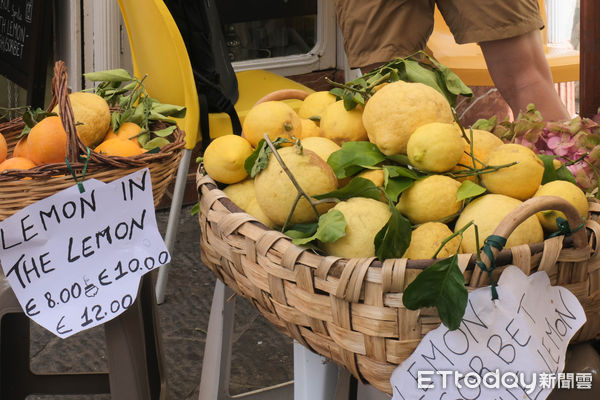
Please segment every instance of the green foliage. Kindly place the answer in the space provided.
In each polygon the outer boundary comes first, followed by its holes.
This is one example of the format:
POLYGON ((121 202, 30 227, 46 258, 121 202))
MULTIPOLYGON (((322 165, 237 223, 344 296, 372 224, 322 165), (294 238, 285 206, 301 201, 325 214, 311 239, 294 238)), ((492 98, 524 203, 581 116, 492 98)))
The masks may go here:
MULTIPOLYGON (((249 157, 245 160, 244 167, 250 178, 254 178, 258 173, 267 167, 272 150, 268 145, 265 139, 261 139, 258 143, 255 149, 249 157)), ((285 143, 290 143, 290 140, 285 138, 277 138, 273 143, 275 148, 279 148, 285 143)))
POLYGON ((398 58, 373 70, 359 78, 345 84, 341 84, 329 81, 335 86, 330 92, 338 98, 343 100, 346 110, 351 110, 359 104, 364 105, 374 93, 377 86, 383 83, 391 83, 399 80, 422 83, 435 89, 445 96, 451 106, 455 106, 458 94, 469 98, 473 96, 471 89, 461 81, 455 73, 432 58, 424 52, 420 51, 406 58, 398 58))
POLYGON ((389 206, 391 213, 390 218, 377 234, 374 239, 375 249, 375 255, 381 260, 392 258, 400 258, 405 253, 409 246, 412 232, 411 225, 408 219, 401 214, 394 205, 390 201, 389 206))
POLYGON ((403 304, 408 309, 415 310, 424 307, 436 307, 440 318, 443 324, 447 326, 450 330, 454 330, 458 328, 465 311, 468 299, 468 293, 465 287, 465 279, 458 265, 457 253, 451 257, 439 261, 429 267, 419 274, 416 278, 405 290, 403 294, 403 304))
POLYGON ((332 209, 320 216, 318 223, 308 224, 296 224, 284 233, 291 237, 294 244, 299 245, 305 245, 316 240, 325 243, 334 242, 345 235, 346 221, 343 215, 339 210, 332 209))
POLYGON ((341 149, 331 154, 327 161, 332 168, 337 178, 340 179, 354 175, 366 167, 372 167, 387 159, 380 151, 375 144, 365 141, 356 141, 354 142, 347 142, 342 145, 341 149))
POLYGON ((340 189, 330 192, 314 196, 313 197, 319 200, 321 199, 334 198, 343 201, 347 200, 353 197, 364 197, 379 200, 381 197, 381 190, 371 181, 361 177, 355 177, 345 186, 340 189))
POLYGON ((111 127, 115 133, 124 122, 133 122, 142 128, 137 137, 140 144, 144 149, 149 150, 159 149, 170 142, 168 138, 174 133, 176 121, 172 118, 184 118, 187 109, 183 106, 162 103, 148 95, 142 80, 132 76, 125 69, 114 69, 102 71, 92 72, 84 74, 85 78, 98 83, 95 93, 104 98, 111 107, 118 107, 118 111, 111 112, 111 127), (167 128, 154 130, 152 121, 162 121, 173 125, 167 128))

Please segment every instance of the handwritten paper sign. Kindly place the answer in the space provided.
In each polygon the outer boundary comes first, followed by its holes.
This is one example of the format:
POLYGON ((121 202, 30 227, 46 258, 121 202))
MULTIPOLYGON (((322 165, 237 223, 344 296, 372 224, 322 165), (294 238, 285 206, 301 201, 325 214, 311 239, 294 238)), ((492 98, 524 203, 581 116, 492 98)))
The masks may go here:
POLYGON ((544 400, 553 389, 544 381, 544 377, 555 376, 563 371, 565 363, 565 354, 569 341, 586 320, 583 308, 575 296, 566 288, 552 286, 546 272, 536 272, 528 277, 515 266, 508 266, 501 275, 498 288, 499 300, 491 301, 489 287, 478 289, 470 293, 466 312, 458 330, 450 331, 442 325, 425 336, 413 354, 396 369, 391 377, 393 400, 460 399, 500 400, 527 399, 544 400))
POLYGON ((142 275, 170 261, 170 256, 157 228, 149 169, 144 169, 107 184, 97 180, 88 180, 83 183, 85 190, 82 194, 75 185, 27 207, 0 223, 0 260, 3 270, 25 313, 43 327, 63 338, 108 321, 123 312, 134 302, 142 275))

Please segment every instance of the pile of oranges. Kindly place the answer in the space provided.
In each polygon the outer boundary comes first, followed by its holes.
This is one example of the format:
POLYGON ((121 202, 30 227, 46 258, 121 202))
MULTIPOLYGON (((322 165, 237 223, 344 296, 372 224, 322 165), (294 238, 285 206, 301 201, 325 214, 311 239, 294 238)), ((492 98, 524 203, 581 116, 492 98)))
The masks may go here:
MULTIPOLYGON (((90 92, 77 92, 69 95, 74 115, 77 132, 82 143, 97 152, 105 155, 126 157, 138 155, 145 152, 137 138, 143 128, 132 122, 122 123, 116 133, 111 129, 111 114, 108 104, 105 99, 98 95, 90 92)), ((65 162, 67 143, 67 135, 59 115, 51 115, 44 118, 31 128, 28 134, 21 136, 9 155, 8 144, 0 131, 0 172, 11 169, 27 170, 40 165, 65 162)), ((52 112, 58 114, 56 107, 52 112)))

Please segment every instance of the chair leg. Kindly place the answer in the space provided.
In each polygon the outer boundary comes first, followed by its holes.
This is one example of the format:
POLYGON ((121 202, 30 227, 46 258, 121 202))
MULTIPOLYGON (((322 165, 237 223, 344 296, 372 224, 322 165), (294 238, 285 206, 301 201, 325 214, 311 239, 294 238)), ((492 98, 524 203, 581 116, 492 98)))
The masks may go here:
POLYGON ((203 364, 199 389, 199 400, 230 400, 228 385, 229 387, 231 353, 235 302, 235 297, 228 301, 234 292, 217 279, 215 286, 208 327, 208 332, 204 349, 203 364))
POLYGON ((113 400, 163 400, 166 395, 166 380, 162 365, 161 339, 156 306, 153 272, 142 277, 141 286, 136 300, 127 311, 105 324, 105 331, 110 377, 110 388, 113 400))
POLYGON ((338 378, 338 369, 335 363, 329 361, 325 358, 312 352, 294 340, 294 400, 327 400, 335 398, 336 385, 338 378))
MULTIPOLYGON (((185 149, 178 167, 176 179, 173 193, 165 236, 165 243, 167 248, 172 255, 179 222, 181 209, 192 153, 192 149, 185 149)), ((158 280, 156 284, 156 294, 158 304, 162 304, 164 301, 170 263, 160 267, 159 271, 158 280)))

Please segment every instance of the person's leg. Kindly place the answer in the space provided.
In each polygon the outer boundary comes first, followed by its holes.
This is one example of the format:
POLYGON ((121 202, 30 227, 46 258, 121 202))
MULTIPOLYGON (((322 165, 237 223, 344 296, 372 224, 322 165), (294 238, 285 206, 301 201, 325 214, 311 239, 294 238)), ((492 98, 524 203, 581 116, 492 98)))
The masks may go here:
POLYGON ((536 30, 528 33, 511 38, 481 42, 479 43, 485 58, 488 69, 496 87, 512 109, 515 119, 521 110, 525 110, 528 104, 533 103, 545 119, 550 121, 567 119, 571 117, 555 89, 550 71, 544 52, 540 32, 536 30))

